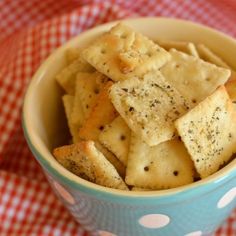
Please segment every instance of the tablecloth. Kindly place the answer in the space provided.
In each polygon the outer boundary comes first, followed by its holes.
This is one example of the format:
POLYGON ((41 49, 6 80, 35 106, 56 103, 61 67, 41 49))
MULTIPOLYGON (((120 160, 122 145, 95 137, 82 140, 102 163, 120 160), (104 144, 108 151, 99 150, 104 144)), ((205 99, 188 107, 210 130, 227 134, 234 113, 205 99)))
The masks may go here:
MULTIPOLYGON (((43 61, 52 51, 72 37, 87 29, 111 20, 141 16, 163 16, 181 18, 205 24, 236 38, 236 0, 219 1, 213 0, 152 0, 148 1, 142 0, 129 1, 123 0, 104 1, 100 0, 64 0, 0 0, 0 235, 44 235, 83 236, 88 235, 78 223, 76 223, 59 201, 51 190, 38 164, 34 159, 26 144, 21 127, 21 112, 22 102, 25 90, 34 72, 43 61)), ((215 236, 225 236, 236 235, 236 209, 217 231, 215 236)))

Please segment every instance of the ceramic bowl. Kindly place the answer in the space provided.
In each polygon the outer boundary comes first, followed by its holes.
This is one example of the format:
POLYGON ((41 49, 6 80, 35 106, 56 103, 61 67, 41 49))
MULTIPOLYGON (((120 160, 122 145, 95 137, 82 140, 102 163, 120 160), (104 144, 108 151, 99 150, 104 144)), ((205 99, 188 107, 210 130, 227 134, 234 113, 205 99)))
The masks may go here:
MULTIPOLYGON (((66 65, 65 53, 66 49, 72 47, 84 47, 116 23, 112 22, 89 30, 77 36, 58 49, 42 64, 33 77, 26 93, 23 110, 23 125, 25 134, 29 147, 45 173, 53 190, 77 221, 87 230, 96 235, 117 236, 191 236, 208 235, 215 231, 236 206, 236 159, 218 172, 203 180, 184 186, 168 190, 145 192, 131 192, 106 188, 89 182, 74 175, 60 165, 52 155, 53 148, 66 143, 67 129, 61 100, 62 92, 55 80, 55 75, 66 65)), ((124 20, 125 22, 136 30, 153 39, 159 37, 176 40, 184 40, 204 43, 217 53, 231 66, 236 68, 236 41, 222 33, 204 26, 181 20, 162 18, 140 18, 124 20)))

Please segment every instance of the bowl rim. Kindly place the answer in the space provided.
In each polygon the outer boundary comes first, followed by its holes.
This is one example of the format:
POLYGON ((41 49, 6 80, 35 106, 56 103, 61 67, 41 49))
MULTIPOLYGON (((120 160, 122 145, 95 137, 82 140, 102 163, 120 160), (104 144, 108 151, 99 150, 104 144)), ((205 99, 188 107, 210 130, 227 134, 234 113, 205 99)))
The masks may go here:
POLYGON ((127 191, 109 188, 92 183, 81 178, 75 175, 63 167, 56 161, 51 153, 44 153, 41 146, 37 141, 37 136, 35 133, 30 121, 30 112, 29 110, 30 106, 29 97, 33 95, 34 88, 37 81, 41 79, 51 60, 62 50, 68 47, 71 43, 73 41, 95 30, 99 30, 104 27, 110 27, 119 22, 126 22, 158 20, 159 21, 168 21, 173 23, 177 22, 206 30, 221 36, 228 40, 229 40, 236 44, 236 40, 229 36, 221 32, 204 25, 187 20, 163 17, 141 17, 137 18, 131 18, 118 20, 99 25, 83 32, 73 37, 64 44, 59 47, 52 53, 45 60, 39 67, 34 74, 29 84, 25 94, 22 112, 22 126, 26 140, 34 156, 43 167, 49 172, 58 178, 63 184, 71 186, 76 189, 93 195, 99 195, 103 194, 107 196, 111 196, 120 198, 153 198, 171 196, 181 193, 186 193, 195 190, 206 191, 201 188, 213 184, 223 183, 231 178, 236 176, 236 159, 232 161, 226 166, 220 170, 208 177, 199 181, 178 187, 165 190, 141 191, 127 191), (54 166, 49 162, 49 158, 54 159, 54 166))

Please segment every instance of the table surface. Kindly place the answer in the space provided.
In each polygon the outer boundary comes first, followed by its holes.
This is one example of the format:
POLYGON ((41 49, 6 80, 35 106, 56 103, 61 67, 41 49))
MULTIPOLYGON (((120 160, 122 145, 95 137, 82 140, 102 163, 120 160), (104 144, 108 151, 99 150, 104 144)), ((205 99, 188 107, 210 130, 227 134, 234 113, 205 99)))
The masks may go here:
MULTIPOLYGON (((161 16, 182 18, 201 23, 222 31, 227 34, 236 37, 236 0, 219 1, 213 0, 172 0, 154 0, 146 1, 142 0, 130 1, 121 0, 107 1, 98 0, 94 1, 85 0, 81 1, 71 0, 65 1, 43 0, 34 0, 30 1, 22 0, 0 0, 0 7, 0 127, 0 235, 72 235, 83 236, 88 235, 72 218, 52 192, 39 166, 34 159, 26 144, 21 127, 21 113, 22 101, 25 89, 37 67, 52 51, 72 37, 87 29, 99 24, 117 19, 138 16, 161 16)), ((214 235, 223 236, 236 235, 236 209, 217 231, 214 235)))

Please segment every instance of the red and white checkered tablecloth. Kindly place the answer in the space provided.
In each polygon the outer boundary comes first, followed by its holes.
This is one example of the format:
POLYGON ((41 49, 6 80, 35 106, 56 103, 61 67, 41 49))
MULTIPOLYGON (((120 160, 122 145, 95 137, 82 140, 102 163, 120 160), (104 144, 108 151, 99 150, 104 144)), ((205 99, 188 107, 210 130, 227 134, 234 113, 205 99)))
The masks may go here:
MULTIPOLYGON (((69 236, 74 235, 81 236, 89 235, 73 219, 57 199, 51 190, 41 170, 29 150, 24 139, 21 124, 21 109, 23 96, 27 85, 38 66, 52 51, 72 37, 87 29, 99 24, 113 20, 136 16, 164 16, 181 18, 199 22, 220 30, 236 38, 236 0, 219 1, 215 0, 129 0, 80 0, 0 0, 0 235, 58 235, 69 236)), ((236 209, 215 234, 219 236, 231 236, 236 235, 236 209)))

